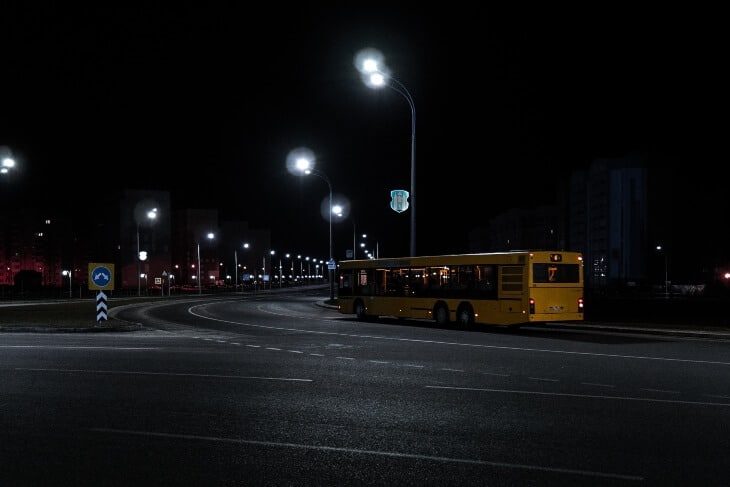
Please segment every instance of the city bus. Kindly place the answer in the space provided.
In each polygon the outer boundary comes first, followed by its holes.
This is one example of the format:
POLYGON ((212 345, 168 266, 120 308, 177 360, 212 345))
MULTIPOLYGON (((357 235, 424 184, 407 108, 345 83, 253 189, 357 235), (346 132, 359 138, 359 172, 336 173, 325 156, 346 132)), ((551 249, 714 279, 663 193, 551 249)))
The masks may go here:
POLYGON ((340 313, 353 314, 360 319, 384 317, 433 320, 440 325, 467 327, 474 325, 497 325, 515 327, 522 325, 561 321, 582 321, 584 317, 584 274, 582 253, 573 251, 536 251, 526 250, 501 252, 355 260, 342 261, 339 266, 337 306, 340 313))

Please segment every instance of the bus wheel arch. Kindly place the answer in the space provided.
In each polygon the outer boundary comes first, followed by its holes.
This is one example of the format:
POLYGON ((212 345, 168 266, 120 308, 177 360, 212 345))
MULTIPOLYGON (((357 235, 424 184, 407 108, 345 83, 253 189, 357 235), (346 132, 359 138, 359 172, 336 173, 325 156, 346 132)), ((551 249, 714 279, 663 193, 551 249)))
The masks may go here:
POLYGON ((468 327, 473 325, 475 320, 473 308, 469 302, 462 302, 457 309, 456 318, 456 322, 462 327, 468 327))
POLYGON ((446 325, 450 323, 449 310, 447 305, 444 301, 440 301, 435 304, 432 312, 433 314, 433 318, 438 325, 446 325))

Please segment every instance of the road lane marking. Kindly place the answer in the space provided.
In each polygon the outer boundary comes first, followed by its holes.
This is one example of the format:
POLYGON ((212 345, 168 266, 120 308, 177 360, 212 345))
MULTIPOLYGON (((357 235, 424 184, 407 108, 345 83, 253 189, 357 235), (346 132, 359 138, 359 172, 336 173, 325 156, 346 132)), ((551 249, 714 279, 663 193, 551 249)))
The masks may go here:
POLYGON ((165 438, 179 440, 191 440, 282 448, 309 450, 328 452, 386 457, 401 459, 407 459, 431 461, 441 463, 450 463, 476 465, 522 470, 539 471, 593 477, 609 478, 632 481, 643 481, 644 477, 639 476, 595 471, 503 462, 473 459, 437 456, 388 451, 384 451, 326 446, 281 442, 249 440, 238 438, 231 438, 197 435, 175 434, 150 431, 127 430, 108 428, 88 428, 94 432, 165 438))
POLYGON ((43 349, 62 349, 66 350, 83 349, 114 350, 162 350, 162 347, 133 347, 111 346, 67 346, 45 345, 0 345, 0 348, 20 348, 43 349))
POLYGON ((518 351, 548 353, 569 355, 602 357, 671 362, 730 366, 730 361, 718 361, 656 357, 637 355, 629 355, 589 352, 582 352, 563 350, 544 349, 527 347, 515 347, 455 342, 397 337, 391 337, 375 335, 368 335, 310 330, 298 328, 270 326, 239 322, 210 317, 196 312, 194 308, 203 306, 203 304, 189 307, 187 312, 199 318, 227 324, 280 331, 304 333, 354 338, 377 339, 391 341, 454 346, 482 349, 518 351))
POLYGON ((212 374, 180 373, 137 371, 103 370, 77 369, 42 368, 16 368, 13 370, 22 371, 57 372, 62 373, 78 373, 101 374, 132 375, 155 376, 189 377, 210 378, 239 379, 268 380, 284 381, 303 382, 313 382, 312 379, 277 377, 247 376, 212 374))
POLYGON ((424 386, 425 388, 432 389, 450 390, 459 391, 487 392, 528 395, 558 396, 563 397, 571 397, 593 399, 601 399, 631 401, 652 402, 706 406, 711 406, 730 407, 730 403, 725 403, 661 399, 624 396, 613 396, 567 393, 548 392, 520 390, 493 389, 485 388, 446 386, 424 386))

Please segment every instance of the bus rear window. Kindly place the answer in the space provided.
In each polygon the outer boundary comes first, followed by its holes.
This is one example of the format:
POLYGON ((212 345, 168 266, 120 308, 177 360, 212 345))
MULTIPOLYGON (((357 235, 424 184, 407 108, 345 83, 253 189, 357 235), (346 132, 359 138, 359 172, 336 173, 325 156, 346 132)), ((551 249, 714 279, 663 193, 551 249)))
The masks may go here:
POLYGON ((579 272, 580 268, 578 264, 567 264, 545 263, 533 263, 533 283, 579 283, 579 272))

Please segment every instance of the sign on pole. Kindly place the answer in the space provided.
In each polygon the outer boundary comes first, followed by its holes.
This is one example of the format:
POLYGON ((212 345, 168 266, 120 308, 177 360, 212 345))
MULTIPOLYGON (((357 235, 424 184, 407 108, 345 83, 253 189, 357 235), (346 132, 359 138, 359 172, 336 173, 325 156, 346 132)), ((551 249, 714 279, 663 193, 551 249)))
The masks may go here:
POLYGON ((89 280, 88 285, 89 289, 99 290, 96 299, 96 318, 97 322, 103 321, 107 321, 107 297, 103 290, 114 290, 114 264, 108 263, 88 263, 88 270, 89 280))
POLYGON ((88 263, 88 272, 89 280, 88 285, 89 289, 100 290, 114 290, 114 264, 106 263, 88 263))

